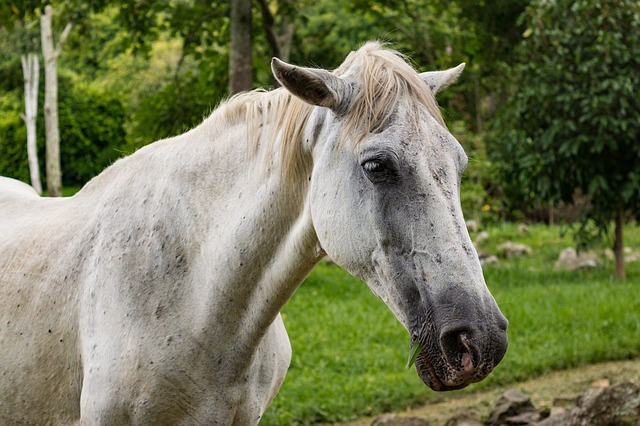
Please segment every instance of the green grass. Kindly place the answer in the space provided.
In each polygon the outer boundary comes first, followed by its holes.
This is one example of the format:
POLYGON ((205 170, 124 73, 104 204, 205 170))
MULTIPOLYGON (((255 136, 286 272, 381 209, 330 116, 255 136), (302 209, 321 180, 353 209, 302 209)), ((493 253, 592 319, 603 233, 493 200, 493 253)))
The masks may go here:
MULTIPOLYGON (((359 417, 439 400, 449 395, 430 391, 421 382, 413 369, 404 369, 409 350, 408 334, 381 301, 374 297, 365 285, 335 266, 318 265, 284 309, 284 317, 293 348, 292 363, 283 386, 262 422, 267 425, 326 423, 352 420, 359 417)), ((507 239, 530 245, 534 253, 528 258, 503 261, 498 265, 483 268, 487 284, 510 322, 508 331, 510 347, 503 361, 486 380, 456 393, 467 392, 528 379, 549 371, 609 360, 633 358, 640 355, 640 263, 627 264, 627 282, 617 282, 613 277, 613 267, 610 261, 601 269, 579 272, 554 271, 553 265, 561 250, 572 244, 570 235, 561 237, 559 227, 532 226, 528 233, 521 235, 513 224, 490 229, 491 238, 484 250, 497 253, 496 246, 507 239)), ((626 230, 626 244, 640 250, 640 228, 628 226, 626 230)))

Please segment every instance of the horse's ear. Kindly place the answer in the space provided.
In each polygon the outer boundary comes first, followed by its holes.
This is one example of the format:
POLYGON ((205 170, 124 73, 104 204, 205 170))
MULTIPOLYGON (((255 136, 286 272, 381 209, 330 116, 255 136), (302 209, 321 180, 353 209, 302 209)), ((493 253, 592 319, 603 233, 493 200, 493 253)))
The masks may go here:
POLYGON ((419 75, 425 83, 430 87, 434 95, 456 82, 456 81, 462 72, 466 63, 462 63, 456 67, 441 71, 424 72, 419 75))
POLYGON ((279 83, 297 97, 310 104, 329 108, 333 110, 339 110, 347 93, 347 84, 338 77, 331 73, 325 70, 299 67, 289 64, 274 57, 271 63, 272 71, 279 83))

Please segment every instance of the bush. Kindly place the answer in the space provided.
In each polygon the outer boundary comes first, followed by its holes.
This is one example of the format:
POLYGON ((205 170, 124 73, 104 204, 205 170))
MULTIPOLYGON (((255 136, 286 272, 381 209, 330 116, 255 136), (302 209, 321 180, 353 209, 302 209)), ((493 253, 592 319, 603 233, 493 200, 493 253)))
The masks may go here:
POLYGON ((78 83, 69 87, 69 81, 64 84, 69 90, 64 93, 61 86, 59 113, 60 118, 61 160, 64 186, 81 186, 108 166, 120 156, 120 151, 125 143, 125 114, 123 106, 118 98, 102 90, 83 83, 78 83))
POLYGON ((503 209, 503 205, 498 188, 494 185, 496 169, 494 165, 487 157, 483 135, 469 132, 461 122, 455 122, 451 125, 453 133, 466 151, 469 161, 463 176, 460 194, 462 209, 466 219, 472 219, 486 224, 491 223, 496 223, 500 220, 503 209))
MULTIPOLYGON (((121 102, 116 96, 81 82, 74 82, 71 77, 62 74, 59 79, 59 107, 60 149, 63 186, 81 186, 104 169, 119 156, 119 150, 125 145, 125 115, 121 102)), ((20 93, 15 91, 7 93, 0 97, 0 175, 7 176, 29 182, 29 175, 26 145, 26 127, 19 114, 25 109, 20 93)), ((45 158, 44 123, 42 105, 44 104, 41 93, 37 126, 39 159, 43 184, 46 180, 44 162, 45 158)))
POLYGON ((6 176, 15 178, 30 183, 30 179, 26 143, 26 128, 24 122, 20 117, 19 109, 21 105, 18 97, 10 94, 0 97, 0 176, 6 176))

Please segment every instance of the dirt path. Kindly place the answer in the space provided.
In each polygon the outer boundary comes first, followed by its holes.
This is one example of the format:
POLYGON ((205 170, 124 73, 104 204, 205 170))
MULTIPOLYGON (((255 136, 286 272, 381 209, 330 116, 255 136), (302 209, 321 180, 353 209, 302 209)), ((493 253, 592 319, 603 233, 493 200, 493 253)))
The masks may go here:
MULTIPOLYGON (((597 364, 566 371, 554 372, 526 382, 518 383, 490 390, 478 392, 458 397, 449 397, 444 401, 396 414, 422 418, 427 420, 430 425, 441 426, 450 418, 461 412, 472 412, 481 418, 486 418, 500 396, 508 389, 515 388, 531 396, 533 404, 537 407, 551 407, 555 398, 573 398, 583 393, 591 387, 619 383, 625 381, 633 381, 640 384, 640 358, 633 360, 597 364)), ((354 422, 343 424, 341 426, 369 426, 374 418, 365 418, 354 422)))

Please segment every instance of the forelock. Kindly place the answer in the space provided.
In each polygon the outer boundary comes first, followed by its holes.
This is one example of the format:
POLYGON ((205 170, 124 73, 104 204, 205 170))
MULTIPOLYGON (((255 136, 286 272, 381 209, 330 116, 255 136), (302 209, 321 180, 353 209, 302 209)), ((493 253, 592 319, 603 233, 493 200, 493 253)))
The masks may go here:
MULTIPOLYGON (((355 144, 365 139, 368 134, 380 132, 389 121, 403 100, 423 105, 438 122, 444 126, 444 121, 432 92, 416 71, 409 63, 405 56, 396 51, 384 48, 380 42, 369 42, 356 51, 351 53, 340 67, 335 70, 335 74, 347 78, 355 78, 358 86, 355 95, 346 111, 341 139, 352 138, 355 144)), ((420 115, 417 109, 413 117, 416 125, 420 115)))

